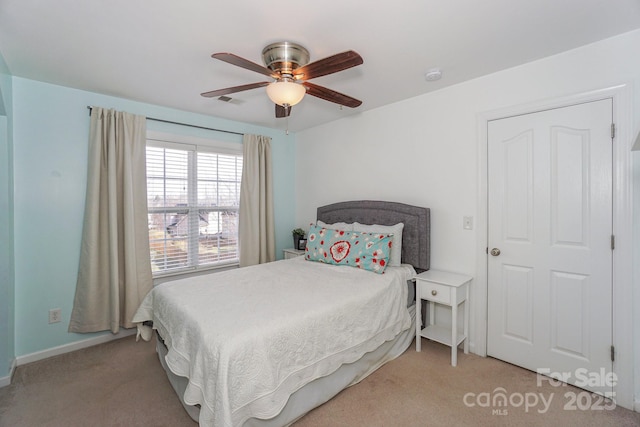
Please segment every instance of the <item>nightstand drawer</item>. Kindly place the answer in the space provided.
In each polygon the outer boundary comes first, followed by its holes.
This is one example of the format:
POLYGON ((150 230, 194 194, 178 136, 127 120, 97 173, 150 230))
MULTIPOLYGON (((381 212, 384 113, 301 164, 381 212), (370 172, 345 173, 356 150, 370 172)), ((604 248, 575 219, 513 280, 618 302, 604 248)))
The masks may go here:
POLYGON ((451 303, 451 296, 450 287, 445 285, 436 284, 419 280, 417 285, 420 286, 419 294, 422 299, 427 299, 434 302, 450 305, 451 303))

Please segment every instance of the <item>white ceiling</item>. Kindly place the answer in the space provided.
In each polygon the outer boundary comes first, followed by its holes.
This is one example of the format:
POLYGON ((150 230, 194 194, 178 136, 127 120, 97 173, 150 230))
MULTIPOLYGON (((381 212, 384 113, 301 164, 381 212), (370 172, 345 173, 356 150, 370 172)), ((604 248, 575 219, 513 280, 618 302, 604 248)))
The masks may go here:
POLYGON ((286 119, 274 119, 274 108, 262 88, 230 95, 236 100, 231 103, 200 97, 201 92, 265 80, 262 75, 212 59, 210 55, 216 52, 230 52, 260 64, 262 47, 274 41, 294 41, 310 50, 312 61, 353 48, 365 59, 363 65, 335 74, 314 79, 313 82, 363 100, 363 105, 353 110, 309 96, 294 107, 287 128, 296 131, 412 97, 632 30, 640 27, 640 0, 402 0, 369 2, 349 0, 273 3, 260 0, 215 1, 209 0, 155 0, 151 1, 107 0, 0 0, 0 50, 12 75, 95 92, 280 129, 287 127, 286 119), (437 82, 425 82, 424 73, 434 67, 440 67, 444 76, 437 82))

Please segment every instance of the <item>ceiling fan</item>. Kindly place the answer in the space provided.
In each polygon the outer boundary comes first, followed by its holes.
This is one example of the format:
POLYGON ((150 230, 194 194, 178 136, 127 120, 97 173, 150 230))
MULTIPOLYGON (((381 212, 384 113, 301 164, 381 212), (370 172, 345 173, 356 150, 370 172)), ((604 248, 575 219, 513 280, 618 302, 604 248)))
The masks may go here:
POLYGON ((309 63, 310 57, 308 50, 302 46, 291 42, 278 42, 266 46, 262 52, 262 57, 266 67, 255 63, 230 53, 214 53, 211 57, 270 77, 275 81, 265 81, 211 91, 202 93, 202 97, 216 97, 266 86, 267 95, 275 104, 275 117, 280 118, 290 116, 292 106, 301 101, 305 93, 337 104, 353 108, 360 106, 362 101, 330 89, 308 82, 308 80, 345 70, 363 63, 362 57, 357 53, 351 50, 309 63))

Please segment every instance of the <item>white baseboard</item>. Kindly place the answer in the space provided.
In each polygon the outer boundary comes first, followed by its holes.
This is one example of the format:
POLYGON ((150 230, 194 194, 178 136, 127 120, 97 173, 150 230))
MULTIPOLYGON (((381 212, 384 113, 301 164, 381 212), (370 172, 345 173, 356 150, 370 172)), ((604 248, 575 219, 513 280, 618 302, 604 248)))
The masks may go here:
POLYGON ((9 370, 9 375, 4 377, 0 377, 0 388, 10 385, 14 373, 17 365, 17 362, 15 358, 14 358, 11 364, 11 366, 9 370))
POLYGON ((112 334, 110 333, 71 343, 17 357, 16 360, 18 366, 63 354, 115 340, 136 334, 137 329, 135 328, 126 330, 122 330, 116 334, 112 334))

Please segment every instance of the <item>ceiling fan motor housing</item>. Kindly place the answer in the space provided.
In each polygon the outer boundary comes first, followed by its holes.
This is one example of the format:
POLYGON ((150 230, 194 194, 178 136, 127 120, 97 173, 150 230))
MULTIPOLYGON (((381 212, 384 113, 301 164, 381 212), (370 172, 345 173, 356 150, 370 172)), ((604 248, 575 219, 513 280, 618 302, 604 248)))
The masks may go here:
POLYGON ((278 73, 284 77, 293 77, 293 71, 300 67, 308 64, 310 60, 310 56, 307 49, 297 44, 288 42, 277 42, 269 45, 264 48, 262 52, 262 57, 266 67, 278 73))

